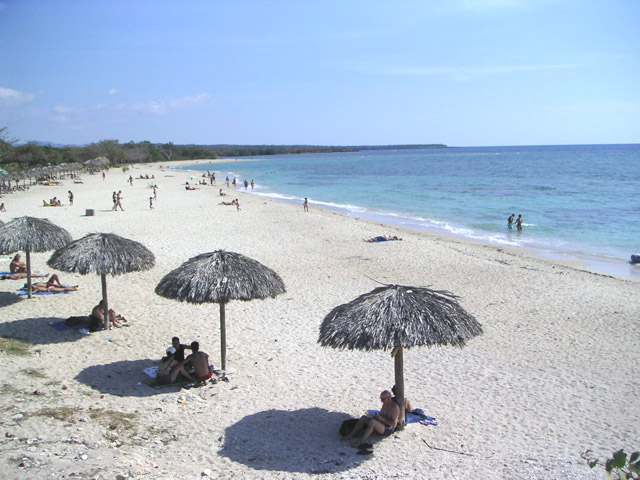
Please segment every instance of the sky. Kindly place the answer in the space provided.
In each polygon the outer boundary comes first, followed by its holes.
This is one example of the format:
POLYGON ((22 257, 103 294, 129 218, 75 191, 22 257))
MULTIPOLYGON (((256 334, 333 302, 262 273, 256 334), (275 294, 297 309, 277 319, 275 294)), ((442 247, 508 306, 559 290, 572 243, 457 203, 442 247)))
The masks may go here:
POLYGON ((454 146, 640 143, 640 0, 421 0, 417 1, 335 0, 174 1, 164 0, 0 0, 0 128, 7 127, 10 139, 80 145, 105 140, 184 144, 265 144, 376 145, 441 143, 454 146))

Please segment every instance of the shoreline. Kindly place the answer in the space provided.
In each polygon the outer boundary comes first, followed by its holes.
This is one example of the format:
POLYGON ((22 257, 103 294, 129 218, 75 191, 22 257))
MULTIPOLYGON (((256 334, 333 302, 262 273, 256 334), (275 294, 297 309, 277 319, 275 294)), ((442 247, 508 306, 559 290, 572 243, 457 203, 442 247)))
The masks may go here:
MULTIPOLYGON (((447 230, 443 227, 423 225, 416 221, 405 223, 400 220, 394 221, 394 215, 383 212, 370 211, 366 209, 362 212, 352 212, 348 208, 310 201, 310 205, 314 208, 320 208, 341 213, 346 216, 383 224, 416 232, 428 232, 435 235, 442 235, 454 238, 477 242, 499 248, 519 248, 535 254, 537 257, 573 263, 579 268, 586 269, 601 274, 617 276, 629 279, 640 280, 640 265, 633 265, 628 259, 606 256, 594 253, 582 253, 574 251, 568 251, 554 250, 548 247, 540 245, 512 245, 484 238, 476 238, 447 230)), ((190 170, 186 167, 200 163, 220 164, 251 161, 257 161, 261 159, 217 159, 213 160, 201 159, 195 164, 191 161, 178 161, 179 165, 181 171, 202 172, 202 170, 190 170)), ((247 193, 279 202, 297 205, 304 199, 288 198, 288 194, 281 194, 275 191, 270 194, 248 191, 247 193)), ((244 191, 238 188, 237 192, 244 191)))
MULTIPOLYGON (((46 218, 69 231, 75 240, 93 232, 114 233, 142 243, 157 257, 152 270, 108 278, 109 305, 128 319, 130 326, 84 335, 74 330, 57 331, 50 325, 71 316, 88 315, 101 296, 100 276, 59 273, 61 282, 80 286, 78 292, 21 299, 15 294, 22 281, 0 280, 0 341, 16 337, 27 347, 25 356, 12 355, 3 342, 0 355, 0 463, 9 477, 19 480, 62 477, 159 479, 238 478, 329 480, 366 480, 388 478, 479 479, 598 479, 603 472, 590 469, 581 455, 589 448, 601 460, 620 448, 636 451, 640 388, 635 373, 640 360, 638 281, 590 272, 573 263, 544 259, 518 247, 502 247, 350 217, 330 210, 283 203, 216 185, 188 192, 184 187, 192 172, 168 169, 175 162, 108 170, 104 181, 100 175, 83 175, 84 183, 34 188, 4 197, 8 211, 0 215, 3 222, 24 215, 46 218), (405 388, 413 406, 436 418, 439 426, 413 424, 385 439, 373 438, 374 454, 361 457, 337 432, 343 420, 379 406, 378 393, 393 386, 394 366, 388 351, 342 351, 318 346, 319 324, 332 309, 382 284, 420 285, 452 292, 485 330, 462 348, 409 348, 404 357, 405 388), (197 339, 216 367, 220 361, 219 305, 181 303, 157 296, 153 289, 166 274, 194 256, 220 249, 241 253, 273 269, 284 279, 287 292, 273 299, 229 302, 226 308, 228 381, 197 388, 150 388, 144 369, 157 364, 175 334, 185 344, 197 339), (240 201, 241 209, 220 205, 219 188, 240 201), (366 238, 385 234, 398 235, 404 240, 367 244, 366 238), (124 211, 111 211, 113 191, 122 190, 124 211), (42 198, 61 197, 64 207, 42 207, 42 198), (149 209, 152 182, 160 186, 154 210, 149 209), (67 190, 75 192, 74 206, 65 201, 67 190), (126 179, 154 173, 155 180, 126 179), (85 216, 86 209, 95 209, 95 216, 85 216)), ((54 273, 46 264, 52 252, 32 253, 32 272, 54 273)))

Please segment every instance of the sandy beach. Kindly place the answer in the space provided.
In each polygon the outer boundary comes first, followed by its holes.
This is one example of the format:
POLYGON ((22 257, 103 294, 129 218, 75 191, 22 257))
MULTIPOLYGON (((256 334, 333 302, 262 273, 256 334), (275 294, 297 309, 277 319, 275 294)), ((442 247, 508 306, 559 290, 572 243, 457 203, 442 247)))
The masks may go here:
MULTIPOLYGON (((82 185, 68 179, 58 186, 32 186, 28 191, 5 195, 2 222, 26 215, 48 219, 69 231, 75 240, 93 232, 114 233, 142 243, 156 256, 156 266, 149 271, 108 278, 110 306, 130 320, 130 326, 85 335, 75 330, 57 331, 50 325, 71 316, 88 315, 101 296, 100 276, 58 273, 63 283, 80 286, 77 292, 24 299, 16 294, 23 281, 0 280, 0 335, 25 341, 26 355, 15 355, 5 345, 0 353, 0 463, 8 478, 159 479, 234 478, 295 479, 299 478, 564 479, 605 478, 604 469, 590 470, 582 454, 588 449, 603 460, 619 449, 640 450, 640 386, 637 370, 640 360, 640 281, 600 274, 581 265, 541 258, 523 250, 493 246, 351 218, 334 212, 273 201, 223 184, 184 190, 192 172, 169 170, 166 165, 135 165, 129 172, 110 168, 105 176, 84 174, 82 185), (456 293, 463 307, 477 317, 485 332, 462 348, 411 348, 404 353, 405 388, 413 406, 436 418, 439 425, 409 424, 404 431, 374 442, 373 455, 362 456, 338 435, 341 421, 379 407, 378 393, 394 384, 393 360, 387 352, 339 351, 317 345, 320 322, 331 309, 377 287, 381 283, 427 286, 456 293), (273 299, 227 304, 228 381, 191 389, 149 387, 144 369, 156 364, 176 334, 184 344, 197 339, 216 367, 220 364, 219 308, 217 304, 189 305, 159 297, 153 290, 163 276, 195 255, 220 249, 241 253, 277 271, 284 280, 288 292, 273 299), (369 244, 362 240, 382 234, 402 236, 402 241, 369 244), (111 192, 122 190, 124 211, 112 211, 111 192), (58 196, 64 207, 42 207, 42 200, 58 196), (159 187, 154 210, 148 209, 154 181, 159 187), (237 197, 242 209, 219 204, 237 197), (67 190, 74 191, 74 206, 68 206, 67 190), (137 179, 146 173, 156 180, 137 179)), ((54 273, 46 264, 52 252, 32 254, 33 272, 54 273)), ((9 257, 4 257, 0 270, 8 270, 9 257)))

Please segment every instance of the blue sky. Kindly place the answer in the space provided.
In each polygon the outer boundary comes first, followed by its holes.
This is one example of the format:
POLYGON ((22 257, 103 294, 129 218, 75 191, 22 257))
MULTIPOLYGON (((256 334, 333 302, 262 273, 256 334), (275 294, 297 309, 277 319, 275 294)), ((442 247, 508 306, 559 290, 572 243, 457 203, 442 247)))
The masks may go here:
POLYGON ((106 139, 203 144, 309 144, 334 145, 443 143, 453 146, 619 143, 640 143, 640 2, 636 0, 552 1, 543 0, 341 1, 246 1, 84 0, 68 1, 0 0, 0 127, 7 126, 13 139, 82 144, 106 139))

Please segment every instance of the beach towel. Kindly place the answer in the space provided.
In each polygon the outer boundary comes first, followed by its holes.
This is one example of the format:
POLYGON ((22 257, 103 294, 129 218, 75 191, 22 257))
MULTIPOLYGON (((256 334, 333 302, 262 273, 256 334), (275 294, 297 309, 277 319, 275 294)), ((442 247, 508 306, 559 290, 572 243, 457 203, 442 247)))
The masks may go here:
POLYGON ((88 329, 86 324, 81 324, 73 326, 66 325, 66 321, 59 321, 51 323, 50 324, 56 331, 75 330, 83 334, 88 335, 89 333, 88 329))
MULTIPOLYGON (((424 425, 439 425, 434 417, 427 416, 422 409, 417 408, 405 413, 405 424, 416 423, 420 423, 424 425)), ((381 413, 379 410, 367 410, 367 416, 372 417, 381 413)))
MULTIPOLYGON (((60 292, 50 292, 46 291, 48 292, 38 292, 32 293, 32 297, 34 295, 50 295, 63 294, 67 294, 71 293, 70 291, 60 292)), ((27 290, 19 289, 19 293, 18 294, 22 296, 27 296, 28 294, 27 290)))

